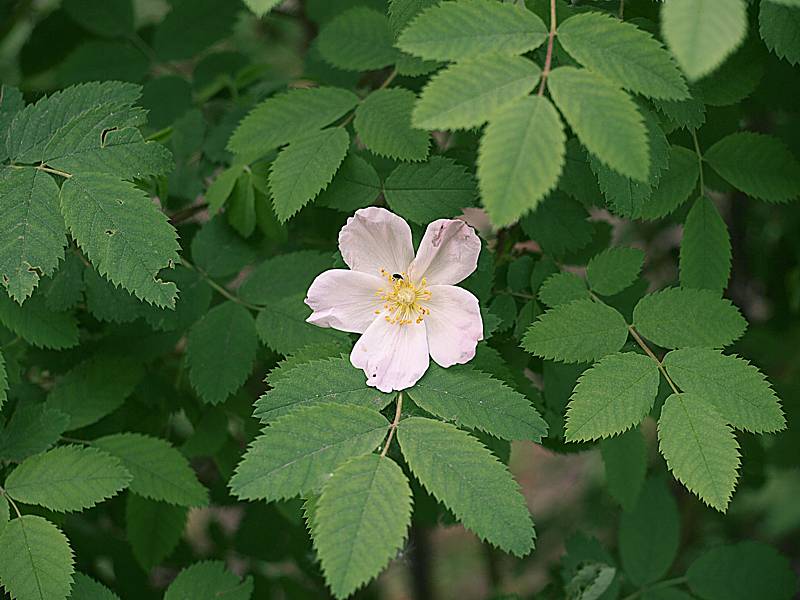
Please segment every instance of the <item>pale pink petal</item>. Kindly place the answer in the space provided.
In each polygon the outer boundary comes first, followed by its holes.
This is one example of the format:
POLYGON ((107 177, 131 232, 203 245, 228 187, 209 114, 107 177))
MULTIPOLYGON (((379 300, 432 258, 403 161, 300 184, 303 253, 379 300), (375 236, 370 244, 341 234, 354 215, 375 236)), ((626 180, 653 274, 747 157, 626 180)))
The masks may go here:
POLYGON ((389 323, 383 318, 378 318, 369 327, 354 346, 350 356, 351 362, 355 367, 363 369, 367 377, 367 384, 384 392, 402 390, 412 386, 422 377, 429 365, 429 355, 426 334, 425 322, 402 325, 389 323))
POLYGON ((365 272, 379 277, 383 268, 390 274, 406 272, 414 256, 411 231, 405 220, 385 209, 376 207, 360 208, 349 220, 339 233, 339 248, 346 264, 355 271, 365 272))
POLYGON ((324 272, 315 278, 308 291, 305 302, 314 312, 308 317, 307 322, 323 327, 329 327, 348 332, 363 333, 377 317, 376 310, 380 309, 381 299, 376 293, 386 281, 374 275, 343 269, 332 269, 324 272))
POLYGON ((429 287, 432 296, 425 306, 431 311, 425 317, 430 355, 436 363, 445 368, 458 364, 463 364, 474 358, 477 344, 483 337, 483 325, 477 298, 467 290, 449 285, 435 285, 429 287))
POLYGON ((415 259, 409 268, 408 272, 413 281, 418 281, 425 277, 429 285, 454 285, 469 276, 476 268, 481 246, 480 240, 471 227, 461 220, 440 219, 429 224, 421 242, 415 259))

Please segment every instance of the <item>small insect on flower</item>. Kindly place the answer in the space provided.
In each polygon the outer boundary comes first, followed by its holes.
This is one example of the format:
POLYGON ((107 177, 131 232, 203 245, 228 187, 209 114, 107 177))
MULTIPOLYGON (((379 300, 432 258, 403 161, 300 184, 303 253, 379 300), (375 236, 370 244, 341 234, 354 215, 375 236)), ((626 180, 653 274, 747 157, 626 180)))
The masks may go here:
POLYGON ((473 229, 463 221, 455 219, 440 219, 429 224, 415 256, 410 227, 402 218, 382 208, 370 207, 356 211, 339 233, 339 247, 344 260, 350 269, 334 269, 321 273, 309 288, 305 302, 314 311, 307 321, 316 325, 361 334, 350 355, 352 365, 365 371, 368 384, 385 392, 405 389, 415 384, 427 370, 430 358, 443 367, 466 363, 474 357, 477 344, 483 337, 483 327, 478 300, 472 293, 455 286, 476 270, 481 244, 473 229))

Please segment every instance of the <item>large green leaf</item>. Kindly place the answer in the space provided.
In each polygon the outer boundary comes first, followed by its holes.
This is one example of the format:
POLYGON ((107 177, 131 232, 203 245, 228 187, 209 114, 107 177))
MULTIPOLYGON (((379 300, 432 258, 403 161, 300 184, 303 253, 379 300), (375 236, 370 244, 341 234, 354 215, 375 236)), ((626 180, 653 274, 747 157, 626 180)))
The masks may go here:
POLYGON ((659 447, 672 473, 692 492, 710 506, 722 512, 726 510, 737 481, 740 462, 737 441, 728 425, 712 404, 697 394, 682 393, 669 396, 663 406, 658 424, 659 447))
POLYGON ((212 404, 218 404, 223 402, 243 385, 251 372, 258 348, 258 341, 253 317, 245 307, 233 302, 226 302, 213 308, 194 324, 188 336, 186 360, 189 368, 189 379, 203 401, 212 404))
POLYGON ((661 13, 661 27, 663 36, 676 59, 690 80, 696 80, 713 71, 744 39, 747 29, 746 3, 742 0, 671 0, 662 4, 661 13))
POLYGON ((188 511, 186 507, 172 505, 167 503, 150 500, 129 492, 127 499, 125 516, 126 526, 126 534, 134 556, 141 566, 148 572, 155 566, 172 553, 180 540, 186 524, 188 511))
POLYGON ((523 57, 495 55, 487 55, 454 64, 434 75, 425 86, 412 114, 412 124, 416 127, 427 129, 467 129, 482 125, 500 109, 532 91, 538 81, 541 71, 535 63, 523 57))
POLYGON ((724 347, 739 338, 745 331, 747 324, 737 308, 728 300, 709 290, 703 290, 676 288, 668 288, 646 296, 639 301, 634 310, 633 319, 635 328, 648 339, 665 348, 676 348, 697 346, 716 347, 724 347))
POLYGON ((636 216, 643 219, 650 220, 662 218, 675 210, 688 199, 696 188, 700 170, 698 157, 694 152, 680 146, 671 145, 669 155, 668 168, 663 172, 658 184, 652 191, 650 198, 641 208, 641 213, 636 216))
POLYGON ((6 168, 0 168, 0 239, 5 240, 0 246, 0 277, 10 296, 20 304, 31 295, 41 276, 49 276, 54 272, 64 254, 66 239, 64 222, 59 210, 59 189, 52 177, 42 171, 31 168, 6 168))
POLYGON ((227 569, 223 561, 207 561, 195 563, 182 570, 169 586, 164 594, 164 600, 186 600, 204 598, 223 598, 227 600, 250 600, 253 592, 254 583, 251 575, 241 580, 238 576, 227 569))
POLYGON ((643 118, 632 99, 624 92, 602 77, 588 70, 571 67, 559 67, 551 72, 547 81, 549 90, 555 103, 583 145, 605 164, 622 175, 640 181, 647 181, 650 170, 650 156, 648 148, 647 130, 643 118))
POLYGON ((411 125, 411 115, 416 97, 414 93, 401 87, 374 91, 355 110, 354 128, 360 139, 367 148, 376 154, 405 161, 418 161, 423 160, 428 156, 429 138, 428 132, 418 129, 413 129, 411 125))
POLYGON ((506 54, 523 54, 540 46, 547 38, 547 29, 542 20, 523 6, 498 3, 491 0, 459 0, 439 4, 423 11, 403 30, 396 44, 401 50, 425 59, 459 61, 491 53, 506 54))
POLYGON ((4 485, 7 493, 14 499, 27 504, 34 504, 59 512, 81 511, 113 496, 128 486, 131 480, 131 475, 118 459, 97 449, 74 446, 62 446, 44 453, 31 456, 21 463, 8 477, 4 485))
POLYGON ((571 363, 576 362, 589 362, 619 351, 627 340, 628 334, 627 324, 621 314, 607 305, 587 299, 581 299, 557 306, 544 313, 528 329, 522 341, 522 345, 527 351, 544 358, 571 363))
POLYGON ((686 218, 680 250, 680 283, 683 288, 709 289, 721 294, 727 285, 731 267, 731 245, 727 227, 713 202, 704 195, 696 200, 686 218))
POLYGON ((492 117, 481 140, 478 162, 478 175, 483 202, 494 226, 505 226, 514 222, 522 215, 535 207, 557 184, 564 164, 566 136, 559 114, 548 99, 538 96, 526 96, 515 101, 492 117))
POLYGON ((398 427, 398 439, 404 456, 411 470, 427 490, 447 506, 460 521, 482 539, 517 556, 524 556, 533 549, 535 534, 529 511, 516 483, 504 465, 495 458, 488 449, 468 434, 447 423, 419 417, 412 417, 401 421, 398 427))
POLYGON ((634 353, 623 353, 606 356, 582 374, 571 397, 566 416, 566 439, 573 442, 594 440, 619 434, 639 424, 650 411, 657 395, 659 384, 659 374, 657 364, 647 356, 634 353))
POLYGON ((331 181, 346 155, 350 140, 348 133, 344 128, 332 127, 294 140, 282 150, 272 165, 269 180, 275 211, 280 221, 285 222, 322 191, 331 181))
POLYGON ((304 136, 310 132, 326 126, 356 106, 359 98, 347 89, 329 87, 295 89, 268 99, 259 104, 241 121, 228 142, 229 151, 254 159, 267 154, 270 150, 304 136))
POLYGON ((800 3, 788 4, 782 6, 770 1, 760 2, 759 15, 759 32, 767 47, 779 57, 784 59, 794 66, 800 65, 800 44, 797 40, 797 32, 800 27, 800 3))
POLYGON ((338 357, 310 361, 292 368, 277 380, 269 379, 273 387, 256 401, 254 415, 265 423, 301 407, 324 403, 348 404, 380 411, 392 400, 392 394, 386 394, 372 387, 367 386, 363 372, 353 367, 348 358, 338 357))
POLYGON ((0 537, 0 583, 11 596, 17 600, 65 600, 70 594, 74 564, 72 552, 67 539, 59 528, 40 516, 24 515, 10 521, 0 537))
POLYGON ((42 404, 28 403, 19 404, 0 435, 0 458, 7 461, 19 462, 27 457, 46 450, 54 444, 67 429, 69 421, 69 416, 62 412, 42 404))
POLYGON ((538 292, 539 300, 547 306, 552 307, 568 303, 574 300, 585 299, 590 298, 589 291, 583 279, 572 273, 554 273, 547 278, 541 285, 538 292))
POLYGON ((121 285, 141 299, 161 307, 174 307, 177 291, 175 284, 158 279, 158 272, 177 263, 179 246, 176 232, 165 216, 144 193, 133 185, 108 174, 93 173, 73 176, 64 183, 61 189, 61 206, 66 224, 79 245, 100 273, 117 285, 121 285))
POLYGON ((734 428, 758 433, 779 431, 787 426, 778 398, 763 374, 755 367, 742 358, 724 355, 720 351, 704 348, 687 348, 670 352, 664 358, 664 364, 670 376, 678 387, 714 405, 721 416, 734 428))
POLYGON ((299 409, 276 420, 252 442, 230 481, 230 488, 239 498, 248 500, 263 499, 270 501, 279 500, 318 490, 334 470, 349 459, 373 451, 387 434, 389 423, 379 412, 357 406, 325 403, 299 409))
POLYGON ((304 303, 305 291, 291 295, 268 299, 265 306, 259 313, 256 321, 256 326, 259 337, 268 347, 281 354, 290 354, 309 344, 324 343, 343 343, 349 341, 349 337, 346 333, 329 328, 320 328, 312 325, 305 321, 311 313, 311 309, 304 303))
POLYGON ((46 304, 44 296, 40 294, 35 295, 28 299, 22 307, 4 294, 0 294, 0 323, 8 329, 32 345, 43 348, 60 349, 72 347, 78 345, 78 324, 73 314, 65 312, 57 312, 50 310, 46 304))
POLYGON ((393 64, 401 55, 393 46, 393 39, 387 17, 379 11, 362 6, 358 6, 341 12, 321 29, 317 41, 320 54, 330 64, 344 70, 360 71, 377 69, 393 64))
POLYGON ((144 497, 179 505, 193 507, 206 505, 208 501, 208 491, 200 484, 186 459, 165 440, 136 433, 120 433, 103 437, 91 442, 94 446, 119 458, 133 477, 129 486, 132 491, 144 497))
POLYGON ((326 580, 336 598, 346 598, 378 574, 396 554, 404 542, 411 517, 411 490, 406 477, 401 468, 390 458, 369 454, 351 460, 338 468, 323 489, 312 518, 311 528, 315 547, 318 553, 326 580))
POLYGON ((688 97, 688 89, 680 71, 667 50, 648 32, 632 24, 598 12, 586 12, 572 16, 558 25, 558 41, 568 53, 586 67, 602 75, 626 89, 652 98, 672 100, 682 100, 688 97))
POLYGON ((471 368, 454 366, 445 370, 432 363, 425 375, 407 392, 417 406, 430 413, 463 426, 483 431, 501 439, 514 440, 530 440, 538 443, 547 434, 547 425, 527 398, 485 373, 471 368))
POLYGON ((736 132, 720 140, 705 152, 704 158, 719 174, 733 185, 750 196, 767 201, 780 203, 789 201, 800 196, 800 163, 781 140, 773 136, 751 132, 736 132))

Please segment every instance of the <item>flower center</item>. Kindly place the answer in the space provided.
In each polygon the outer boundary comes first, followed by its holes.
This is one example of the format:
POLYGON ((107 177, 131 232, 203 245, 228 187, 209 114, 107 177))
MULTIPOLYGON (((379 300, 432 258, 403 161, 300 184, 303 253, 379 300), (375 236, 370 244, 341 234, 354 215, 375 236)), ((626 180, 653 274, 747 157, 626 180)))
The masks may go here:
POLYGON ((421 323, 425 315, 430 314, 430 310, 423 306, 423 302, 430 300, 432 294, 427 288, 426 278, 416 284, 410 280, 405 272, 392 274, 381 268, 381 276, 387 280, 387 284, 376 292, 383 302, 383 310, 375 310, 376 314, 386 313, 384 317, 391 324, 405 325, 413 323, 421 323))

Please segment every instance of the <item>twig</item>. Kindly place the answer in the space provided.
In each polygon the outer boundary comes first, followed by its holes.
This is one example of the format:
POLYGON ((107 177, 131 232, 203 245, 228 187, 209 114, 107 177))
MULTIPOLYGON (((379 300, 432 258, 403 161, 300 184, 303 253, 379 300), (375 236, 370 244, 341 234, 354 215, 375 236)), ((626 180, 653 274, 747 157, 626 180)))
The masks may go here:
POLYGON ((651 359, 655 361, 659 369, 675 394, 679 394, 680 392, 668 374, 661 360, 659 360, 638 333, 632 325, 628 325, 628 330, 637 343, 651 359))
POLYGON ((215 281, 206 273, 200 268, 194 265, 186 259, 181 256, 181 264, 186 267, 197 272, 210 286, 224 297, 249 309, 256 311, 260 311, 264 309, 264 306, 252 304, 240 298, 215 281))
POLYGON ((540 86, 537 95, 542 96, 544 92, 546 81, 551 69, 554 41, 557 26, 556 15, 556 0, 550 0, 550 28, 545 62, 543 70, 542 70, 540 86))
POLYGON ((72 177, 72 174, 62 171, 48 167, 43 164, 36 167, 39 170, 60 176, 68 179, 72 177))
POLYGON ((389 433, 387 437, 386 442, 381 452, 380 456, 385 457, 387 453, 400 419, 402 410, 403 392, 399 391, 397 396, 396 405, 396 410, 394 419, 390 426, 389 433))

